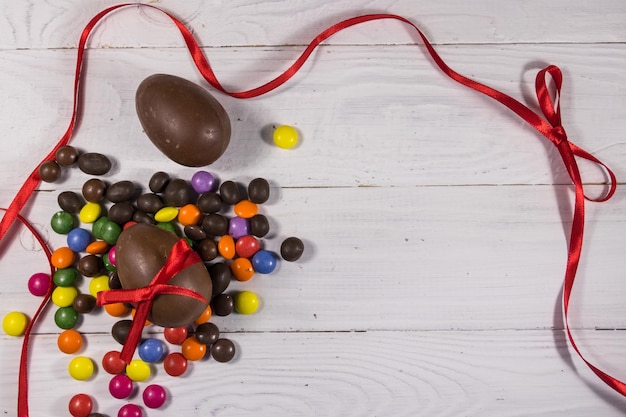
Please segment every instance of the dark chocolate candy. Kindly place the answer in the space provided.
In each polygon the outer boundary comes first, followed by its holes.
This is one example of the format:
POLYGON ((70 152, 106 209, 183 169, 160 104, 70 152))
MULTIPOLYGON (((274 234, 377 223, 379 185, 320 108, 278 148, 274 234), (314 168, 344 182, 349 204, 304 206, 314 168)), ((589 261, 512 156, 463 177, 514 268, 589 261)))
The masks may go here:
POLYGON ((135 184, 131 181, 125 180, 114 183, 107 188, 106 193, 106 197, 110 202, 117 203, 131 200, 135 192, 135 184))
POLYGON ((224 202, 231 205, 234 205, 240 201, 244 198, 238 184, 232 181, 225 181, 220 185, 219 192, 221 197, 224 202))
POLYGON ((219 338, 220 333, 218 327, 213 323, 208 322, 200 325, 196 328, 195 332, 195 336, 197 340, 201 343, 206 345, 210 345, 216 342, 219 338))
POLYGON ((216 213, 223 209, 223 202, 219 194, 212 192, 205 192, 198 197, 196 204, 199 209, 204 213, 216 213))
POLYGON ((127 338, 131 328, 132 324, 132 320, 127 319, 123 320, 118 320, 112 327, 111 333, 113 338, 122 345, 124 344, 127 338))
POLYGON ((211 345, 211 355, 216 361, 221 362, 228 362, 233 359, 236 351, 234 343, 228 339, 223 338, 218 340, 211 345))
POLYGON ((132 220, 134 215, 135 209, 131 203, 127 201, 124 201, 113 204, 108 211, 108 219, 120 225, 123 225, 128 222, 132 220))
POLYGON ((207 90, 192 82, 176 76, 164 74, 155 74, 142 81, 136 92, 136 110, 141 124, 145 132, 154 145, 170 159, 182 165, 194 167, 209 165, 218 159, 225 151, 230 141, 231 127, 229 118, 223 107, 207 90))
POLYGON ((203 261, 210 261, 216 258, 218 254, 218 250, 216 242, 212 239, 205 239, 200 241, 195 245, 195 249, 198 253, 203 261))
POLYGON ((211 277, 213 288, 213 296, 219 295, 225 291, 229 285, 232 278, 232 273, 229 265, 223 262, 218 263, 207 266, 211 277))
POLYGON ((217 316, 228 316, 233 312, 234 308, 234 301, 232 296, 228 294, 222 293, 223 294, 216 295, 213 299, 211 305, 213 312, 217 316))
POLYGON ((270 226, 267 217, 261 214, 255 214, 249 221, 250 233, 257 237, 264 237, 269 231, 270 226))
POLYGON ((163 198, 166 204, 170 206, 181 207, 189 203, 191 196, 191 191, 190 186, 188 182, 182 179, 173 179, 168 182, 163 193, 163 198))
POLYGON ((282 243, 280 249, 281 257, 286 261, 292 262, 298 260, 301 256, 304 250, 304 244, 299 238, 295 237, 287 237, 282 243))
POLYGON ((96 298, 89 294, 78 294, 74 299, 72 305, 75 311, 81 314, 87 314, 91 312, 95 308, 96 304, 96 298))
POLYGON ((82 153, 78 158, 78 163, 79 169, 85 173, 92 175, 103 175, 109 172, 112 165, 110 160, 105 155, 98 153, 82 153))
POLYGON ((270 189, 268 181, 262 178, 255 178, 249 183, 248 188, 248 199, 253 202, 257 204, 262 204, 266 202, 269 198, 270 193, 270 189))
POLYGON ((78 262, 77 267, 78 271, 84 276, 89 277, 94 277, 98 275, 101 271, 104 265, 102 259, 95 255, 89 254, 80 258, 78 262))
POLYGON ((103 199, 106 192, 106 184, 102 180, 94 178, 95 179, 90 179, 85 182, 82 187, 82 193, 84 197, 87 201, 96 203, 101 201, 103 199))
POLYGON ((138 197, 136 204, 138 209, 144 212, 153 214, 157 212, 162 208, 166 206, 160 196, 154 193, 145 193, 138 197))
MULTIPOLYGON (((124 230, 119 237, 116 244, 116 262, 118 275, 124 290, 147 286, 164 264, 172 247, 179 238, 170 232, 153 225, 138 223, 124 230)), ((206 308, 211 298, 212 290, 211 279, 203 263, 199 262, 184 269, 169 280, 168 284, 192 289, 205 298, 206 303, 183 295, 163 294, 156 296, 148 319, 154 324, 164 327, 178 327, 190 325, 206 308)))
POLYGON ((70 213, 78 213, 83 206, 84 206, 85 202, 78 194, 72 191, 63 191, 57 196, 57 201, 61 209, 70 213))
POLYGON ((149 188, 152 192, 157 193, 163 192, 166 186, 170 179, 170 177, 168 173, 162 171, 158 171, 152 175, 149 181, 149 188))
POLYGON ((222 236, 228 233, 229 222, 227 218, 221 215, 214 213, 212 213, 205 216, 202 221, 202 227, 206 233, 210 236, 222 236))

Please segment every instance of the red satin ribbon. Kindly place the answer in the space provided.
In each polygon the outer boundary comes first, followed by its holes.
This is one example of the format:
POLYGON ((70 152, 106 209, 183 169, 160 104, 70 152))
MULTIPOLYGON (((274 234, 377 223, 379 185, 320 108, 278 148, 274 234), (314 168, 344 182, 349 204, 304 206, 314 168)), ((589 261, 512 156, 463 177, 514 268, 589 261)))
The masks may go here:
POLYGON ((104 291, 97 293, 97 304, 102 305, 114 303, 136 303, 136 312, 131 327, 120 356, 125 363, 130 363, 141 336, 142 330, 150 312, 155 297, 160 294, 166 294, 186 296, 204 302, 208 301, 192 289, 166 284, 174 276, 189 266, 201 262, 199 255, 192 249, 184 239, 180 239, 173 246, 163 266, 147 286, 133 289, 121 289, 104 291))
MULTIPOLYGON (((274 79, 256 88, 239 92, 227 91, 219 82, 205 56, 191 33, 177 18, 153 5, 136 3, 124 3, 105 9, 92 18, 84 29, 79 40, 74 85, 74 102, 73 111, 68 129, 50 153, 42 162, 54 159, 54 154, 58 148, 68 143, 72 135, 78 115, 77 107, 79 94, 80 75, 86 43, 93 29, 100 20, 115 10, 129 6, 146 7, 162 12, 177 26, 196 66, 207 82, 218 90, 230 96, 243 99, 260 96, 279 87, 291 78, 302 66, 318 45, 339 31, 363 23, 376 20, 396 20, 408 25, 421 39, 429 55, 442 72, 455 81, 492 98, 515 113, 556 146, 575 188, 574 212, 564 281, 563 302, 565 324, 570 342, 577 353, 595 374, 603 381, 621 394, 626 396, 626 384, 602 371, 585 359, 577 347, 570 330, 568 320, 569 302, 582 249, 584 225, 584 209, 585 199, 600 202, 608 200, 615 193, 617 182, 614 174, 608 167, 592 155, 569 141, 562 126, 558 101, 561 93, 562 75, 558 67, 550 66, 539 72, 536 81, 536 91, 540 107, 544 117, 542 117, 515 99, 499 91, 461 75, 450 68, 437 53, 426 37, 415 24, 400 16, 389 14, 371 14, 350 18, 333 25, 316 36, 289 68, 274 79), (596 199, 590 199, 585 196, 581 177, 576 160, 576 156, 588 160, 601 166, 609 176, 609 189, 603 197, 596 199), (551 101, 546 80, 548 74, 555 81, 556 105, 551 101)), ((2 240, 39 183, 40 179, 36 168, 30 175, 12 202, 0 224, 0 241, 2 240)), ((22 407, 22 412, 18 412, 19 417, 27 417, 27 400, 26 407, 22 407)), ((18 409, 20 409, 25 393, 19 400, 18 409)), ((26 378, 20 372, 20 378, 26 378)))

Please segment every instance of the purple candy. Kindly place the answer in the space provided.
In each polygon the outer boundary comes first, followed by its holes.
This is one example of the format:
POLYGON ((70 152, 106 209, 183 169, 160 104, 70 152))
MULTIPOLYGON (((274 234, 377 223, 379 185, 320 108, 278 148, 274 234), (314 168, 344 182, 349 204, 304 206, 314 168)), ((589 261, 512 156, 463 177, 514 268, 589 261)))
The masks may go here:
POLYGON ((199 194, 211 191, 213 190, 215 183, 215 179, 213 175, 208 172, 204 171, 197 171, 192 177, 190 182, 193 189, 199 194))
POLYGON ((28 288, 31 294, 38 296, 44 296, 50 288, 51 284, 51 279, 49 275, 45 273, 34 273, 29 279, 28 284, 28 288))
POLYGON ((247 219, 240 217, 236 216, 231 219, 229 223, 229 235, 235 239, 239 239, 239 238, 250 234, 249 229, 249 223, 247 219))
POLYGON ((153 384, 146 387, 143 393, 143 400, 146 406, 150 408, 158 408, 162 406, 165 402, 167 397, 165 389, 159 385, 153 384))
POLYGON ((124 375, 116 375, 110 380, 109 385, 109 391, 112 396, 118 399, 123 399, 128 398, 131 394, 133 389, 133 385, 132 381, 128 376, 124 375))

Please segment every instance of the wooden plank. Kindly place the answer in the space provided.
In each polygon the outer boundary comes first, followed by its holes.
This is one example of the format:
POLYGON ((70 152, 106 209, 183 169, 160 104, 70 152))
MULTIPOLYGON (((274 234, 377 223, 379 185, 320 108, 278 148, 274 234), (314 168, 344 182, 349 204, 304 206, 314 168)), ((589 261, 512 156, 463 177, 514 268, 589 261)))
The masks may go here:
MULTIPOLYGON (((218 95, 233 120, 233 141, 226 154, 211 168, 222 174, 236 176, 249 175, 250 170, 278 181, 281 186, 377 186, 499 184, 543 184, 570 182, 554 147, 502 107, 440 75, 416 47, 400 46, 388 48, 346 47, 323 49, 305 71, 278 92, 246 102, 218 95), (272 126, 283 123, 295 125, 302 134, 302 145, 293 153, 270 146, 272 126)), ((562 106, 564 122, 573 142, 589 150, 615 169, 620 178, 624 172, 619 162, 626 157, 621 139, 626 123, 619 110, 626 105, 620 68, 626 66, 626 53, 617 46, 521 46, 494 49, 490 46, 444 47, 441 51, 454 67, 518 98, 526 97, 531 107, 535 69, 522 70, 530 59, 544 60, 562 64, 567 76, 562 106)), ((115 159, 115 175, 143 178, 152 174, 155 165, 169 172, 191 173, 163 157, 145 138, 134 111, 134 94, 139 81, 154 72, 172 73, 200 81, 183 50, 146 50, 91 50, 83 93, 83 116, 73 143, 81 149, 106 153, 115 159)), ((7 51, 0 65, 6 76, 0 84, 8 99, 2 102, 0 128, 19 140, 0 144, 0 172, 3 178, 1 204, 6 204, 23 180, 66 129, 71 110, 73 51, 7 51), (9 149, 28 158, 15 159, 9 149)), ((268 80, 296 57, 298 48, 274 49, 211 50, 212 61, 227 87, 250 88, 268 80)), ((585 181, 600 182, 605 178, 598 169, 582 164, 585 181)))
MULTIPOLYGON (((260 294, 264 306, 254 317, 235 315, 215 321, 226 330, 270 331, 335 330, 509 329, 562 328, 559 293, 567 254, 565 231, 570 225, 567 203, 571 194, 567 187, 527 186, 495 187, 418 187, 302 188, 273 189, 274 198, 260 210, 271 218, 273 231, 262 242, 267 249, 278 252, 281 240, 290 235, 300 236, 307 244, 307 255, 296 263, 282 262, 277 271, 267 277, 259 274, 248 283, 232 283, 230 292, 248 288, 260 294)), ((572 310, 572 327, 626 328, 621 271, 625 268, 621 242, 626 234, 623 205, 613 201, 602 206, 589 206, 588 232, 572 310)), ((20 229, 0 268, 22 285, 2 285, 6 309, 34 311, 37 300, 24 289, 26 277, 47 269, 42 252, 32 252, 34 244, 26 231, 20 229)), ((54 233, 47 224, 49 218, 57 209, 55 193, 41 193, 28 213, 55 248, 65 245, 64 237, 54 233)), ((91 332, 110 328, 114 320, 104 314, 86 316, 80 329, 91 332)), ((52 308, 40 329, 44 332, 55 332, 52 308)), ((82 291, 88 292, 89 278, 81 283, 82 291)))
MULTIPOLYGON (((64 415, 70 396, 80 392, 92 394, 97 402, 97 411, 112 416, 126 402, 141 404, 140 393, 150 383, 164 384, 171 396, 171 406, 161 410, 145 410, 152 416, 171 415, 172 411, 184 416, 248 416, 257 415, 294 416, 381 416, 435 416, 454 415, 503 417, 525 415, 566 415, 570 416, 613 415, 626 411, 619 395, 607 390, 587 369, 571 366, 569 353, 560 331, 505 331, 456 332, 276 333, 227 334, 237 345, 238 353, 234 362, 223 364, 210 360, 191 363, 189 375, 176 380, 165 374, 161 364, 154 364, 151 381, 138 384, 137 392, 129 401, 116 400, 105 392, 110 376, 100 369, 92 381, 82 382, 72 380, 65 374, 69 357, 55 350, 56 336, 45 335, 34 338, 31 368, 31 415, 64 415)), ((593 345, 602 363, 616 373, 626 373, 621 360, 626 351, 625 332, 586 331, 584 335, 593 345)), ((0 410, 7 415, 14 415, 17 367, 14 359, 19 353, 19 340, 2 336, 4 377, 0 380, 0 410)), ((88 346, 82 353, 96 360, 117 345, 108 335, 88 335, 88 346)), ((178 351, 178 347, 170 345, 170 351, 178 351)))
MULTIPOLYGON (((306 44, 318 33, 333 23, 359 14, 378 13, 395 13, 417 22, 434 42, 460 44, 489 43, 542 43, 546 42, 579 43, 622 42, 626 39, 626 30, 623 24, 626 12, 620 0, 603 0, 592 3, 586 2, 525 0, 513 2, 491 2, 487 0, 464 2, 453 0, 432 1, 398 0, 386 0, 374 2, 367 0, 337 0, 332 3, 284 1, 260 2, 245 0, 233 0, 226 5, 198 0, 188 0, 183 3, 171 0, 147 3, 163 8, 177 16, 196 33, 205 46, 232 46, 306 44)), ((112 0, 91 1, 87 4, 78 0, 39 2, 28 0, 17 3, 6 1, 0 4, 0 15, 4 21, 0 28, 0 49, 26 49, 71 48, 76 47, 81 30, 96 13, 120 2, 112 0)), ((172 24, 163 15, 144 9, 129 8, 102 22, 96 29, 90 43, 94 47, 172 47, 181 45, 180 36, 172 24)), ((399 23, 387 22, 382 24, 368 24, 332 38, 329 42, 341 44, 374 44, 411 43, 415 40, 408 35, 405 27, 399 23)))

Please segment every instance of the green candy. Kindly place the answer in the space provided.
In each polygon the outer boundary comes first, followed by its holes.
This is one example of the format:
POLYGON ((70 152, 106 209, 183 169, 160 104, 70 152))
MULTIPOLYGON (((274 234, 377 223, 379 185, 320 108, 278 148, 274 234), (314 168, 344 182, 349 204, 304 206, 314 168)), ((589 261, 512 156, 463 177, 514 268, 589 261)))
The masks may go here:
POLYGON ((169 222, 158 222, 156 226, 168 231, 178 236, 177 230, 175 225, 173 223, 169 222))
POLYGON ((75 217, 71 213, 64 211, 59 211, 54 214, 51 219, 50 223, 51 227, 56 233, 61 234, 66 234, 70 232, 74 228, 75 224, 75 217))
POLYGON ((66 307, 60 307, 56 312, 54 318, 56 325, 60 328, 66 330, 70 329, 76 326, 79 316, 79 314, 70 306, 66 307))
POLYGON ((114 245, 119 237, 122 231, 122 227, 116 223, 111 221, 107 221, 102 228, 101 232, 102 236, 102 239, 111 245, 114 245))
POLYGON ((74 285, 77 278, 77 270, 74 268, 65 268, 63 269, 59 269, 54 273, 53 278, 54 283, 58 286, 63 287, 68 287, 74 285))
POLYGON ((103 235, 102 234, 104 226, 109 222, 108 218, 104 216, 102 216, 95 221, 92 226, 92 233, 96 239, 103 239, 103 235))

